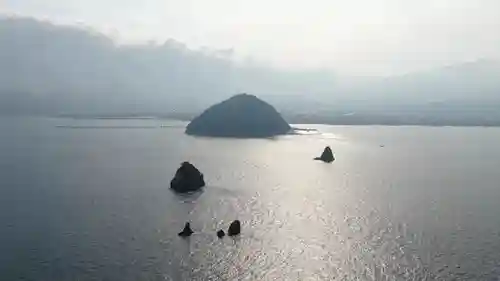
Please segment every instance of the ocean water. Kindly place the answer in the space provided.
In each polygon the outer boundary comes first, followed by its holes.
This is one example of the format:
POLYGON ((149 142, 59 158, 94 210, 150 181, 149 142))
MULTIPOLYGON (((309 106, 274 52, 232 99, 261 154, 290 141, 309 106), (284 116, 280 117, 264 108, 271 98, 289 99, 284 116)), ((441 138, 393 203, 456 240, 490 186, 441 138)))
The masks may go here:
POLYGON ((262 140, 196 138, 183 135, 184 123, 161 120, 86 120, 31 118, 1 118, 0 126, 0 280, 291 280, 500 280, 500 128, 406 127, 361 126, 357 127, 296 125, 303 128, 314 128, 319 131, 262 140), (204 173, 208 185, 201 192, 185 196, 176 195, 169 190, 169 182, 181 162, 189 160, 204 173), (217 239, 216 230, 226 229, 234 218, 242 221, 242 234, 234 238, 217 239), (330 165, 311 160, 327 145, 331 145, 337 160, 330 165), (189 220, 195 233, 188 239, 181 239, 176 235, 189 220))

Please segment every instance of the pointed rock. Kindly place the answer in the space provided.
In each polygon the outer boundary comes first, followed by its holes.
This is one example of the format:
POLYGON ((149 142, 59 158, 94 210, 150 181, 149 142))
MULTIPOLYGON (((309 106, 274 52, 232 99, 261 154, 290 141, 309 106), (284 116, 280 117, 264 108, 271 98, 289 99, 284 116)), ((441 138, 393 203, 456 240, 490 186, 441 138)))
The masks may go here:
POLYGON ((330 163, 334 161, 335 159, 331 149, 328 145, 324 150, 320 157, 317 157, 313 159, 316 160, 320 160, 326 163, 330 163))
POLYGON ((192 235, 194 233, 190 227, 190 223, 186 221, 184 229, 180 232, 179 231, 178 236, 184 237, 188 237, 192 235))
POLYGON ((190 192, 198 190, 204 186, 205 184, 203 175, 195 166, 188 162, 183 162, 180 167, 176 172, 175 176, 171 181, 171 189, 177 192, 182 193, 190 192))

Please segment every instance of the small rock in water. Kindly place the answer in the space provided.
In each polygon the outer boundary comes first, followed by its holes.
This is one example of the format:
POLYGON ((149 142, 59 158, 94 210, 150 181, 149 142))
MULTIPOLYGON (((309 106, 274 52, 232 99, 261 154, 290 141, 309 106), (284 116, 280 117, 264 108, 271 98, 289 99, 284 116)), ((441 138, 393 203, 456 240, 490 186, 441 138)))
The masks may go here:
POLYGON ((240 234, 241 230, 241 224, 239 220, 234 220, 230 225, 228 231, 228 235, 231 236, 237 235, 240 234))
POLYGON ((188 237, 192 235, 194 233, 190 227, 190 223, 186 221, 184 229, 179 233, 178 232, 178 236, 184 237, 188 237))
POLYGON ((217 233, 217 237, 219 238, 223 238, 225 236, 225 232, 223 230, 219 230, 217 233))
POLYGON ((204 178, 203 175, 195 166, 188 162, 183 162, 176 172, 175 176, 171 181, 171 189, 179 193, 184 193, 196 191, 205 186, 204 178))
POLYGON ((326 163, 330 163, 334 161, 335 159, 335 158, 330 147, 328 145, 324 150, 320 157, 317 157, 313 159, 316 160, 320 160, 326 163))

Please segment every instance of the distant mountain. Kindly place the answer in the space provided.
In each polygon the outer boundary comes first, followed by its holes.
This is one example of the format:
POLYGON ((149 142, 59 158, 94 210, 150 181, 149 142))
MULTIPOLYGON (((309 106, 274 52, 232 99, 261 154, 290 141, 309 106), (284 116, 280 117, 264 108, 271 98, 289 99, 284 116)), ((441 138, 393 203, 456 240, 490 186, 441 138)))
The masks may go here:
POLYGON ((234 92, 231 86, 231 74, 233 67, 229 60, 214 55, 188 49, 181 43, 169 39, 163 45, 143 45, 117 46, 112 40, 101 34, 91 30, 73 27, 61 26, 26 18, 5 18, 0 20, 0 96, 3 105, 10 104, 23 110, 31 108, 22 104, 31 100, 36 101, 41 112, 43 107, 49 111, 56 110, 64 112, 83 111, 131 111, 139 109, 153 111, 161 111, 168 107, 172 109, 182 105, 182 100, 192 99, 196 95, 197 101, 209 96, 221 96, 221 94, 234 92))
POLYGON ((500 62, 492 60, 479 60, 477 61, 457 64, 420 73, 414 73, 401 76, 392 77, 378 81, 371 87, 374 94, 380 95, 380 98, 388 98, 427 101, 468 100, 500 100, 500 62))
POLYGON ((324 123, 342 125, 377 124, 400 125, 429 125, 500 126, 500 62, 493 60, 479 60, 435 69, 429 71, 385 78, 357 80, 353 78, 333 88, 338 97, 326 96, 319 98, 315 95, 303 101, 292 109, 281 110, 286 119, 291 123, 324 123))

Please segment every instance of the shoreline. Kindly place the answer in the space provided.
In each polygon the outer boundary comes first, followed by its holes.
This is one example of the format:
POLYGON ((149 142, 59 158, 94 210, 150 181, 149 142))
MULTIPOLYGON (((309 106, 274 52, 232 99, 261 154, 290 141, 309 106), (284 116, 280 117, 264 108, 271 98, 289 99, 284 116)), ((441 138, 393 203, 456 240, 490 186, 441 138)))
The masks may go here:
MULTIPOLYGON (((404 126, 409 127, 413 126, 418 127, 478 127, 493 128, 500 127, 500 120, 477 120, 473 119, 449 120, 437 119, 431 120, 427 119, 402 117, 401 119, 396 118, 374 117, 369 119, 365 118, 336 118, 295 117, 285 116, 285 120, 291 125, 319 125, 342 126, 386 126, 391 127, 404 126)), ((123 120, 153 120, 164 121, 168 120, 182 122, 190 122, 191 115, 164 114, 160 115, 118 115, 114 116, 98 115, 74 115, 66 114, 64 115, 0 115, 0 118, 18 117, 51 118, 81 120, 100 120, 104 121, 123 120)))
MULTIPOLYGON (((292 125, 296 124, 307 125, 320 125, 343 126, 410 126, 433 127, 500 127, 500 120, 485 121, 477 120, 399 120, 395 119, 387 120, 379 120, 384 118, 373 118, 373 120, 356 120, 345 118, 338 118, 344 120, 330 120, 323 118, 284 118, 292 125)), ((63 116, 45 116, 45 117, 69 119, 82 120, 168 120, 186 122, 191 122, 190 118, 169 115, 161 116, 76 116, 67 115, 63 116)))

